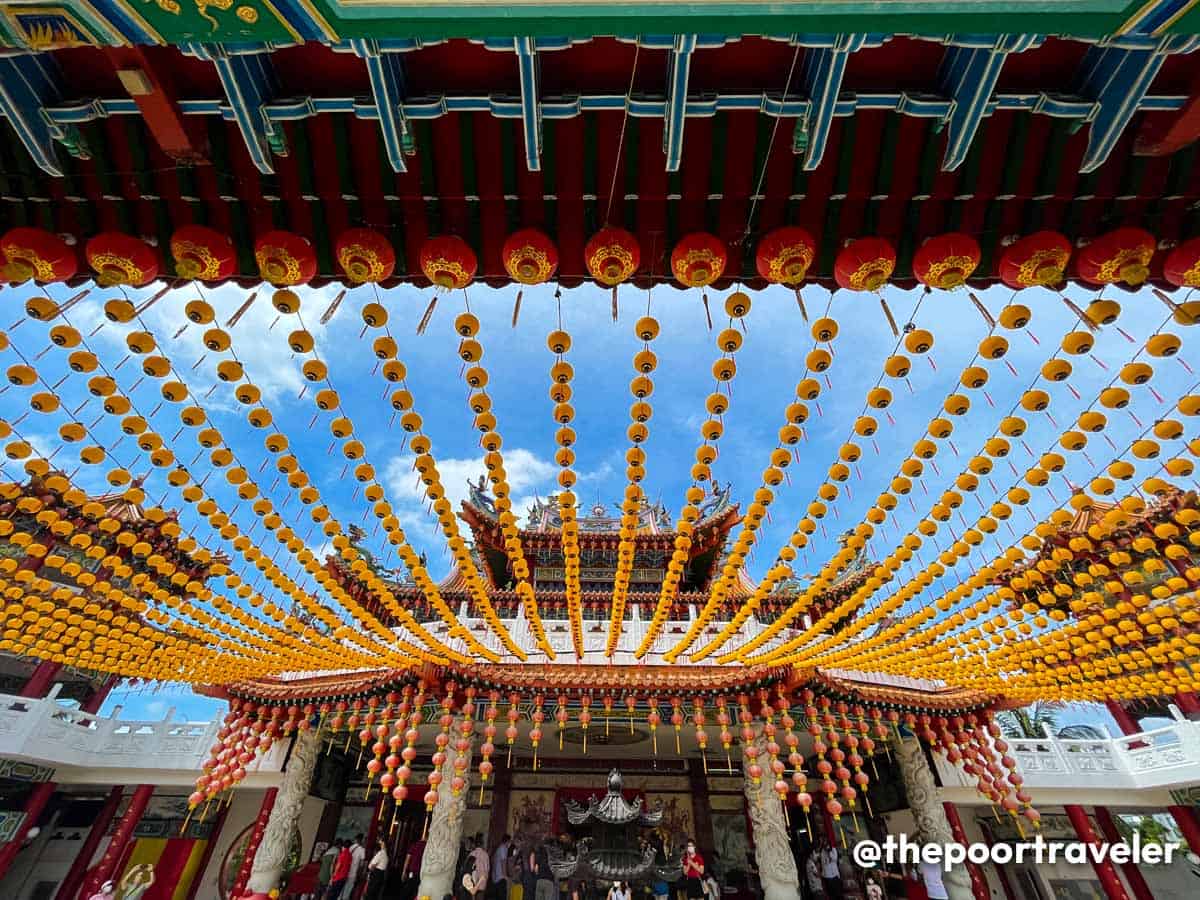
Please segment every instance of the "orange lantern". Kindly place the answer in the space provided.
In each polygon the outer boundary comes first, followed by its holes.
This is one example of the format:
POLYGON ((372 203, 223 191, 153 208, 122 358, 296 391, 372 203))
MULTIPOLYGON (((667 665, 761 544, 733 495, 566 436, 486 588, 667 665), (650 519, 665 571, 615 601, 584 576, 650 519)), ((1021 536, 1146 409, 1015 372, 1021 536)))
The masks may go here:
POLYGON ((555 245, 546 234, 534 227, 515 231, 505 242, 502 249, 502 259, 505 269, 513 280, 524 285, 533 285, 542 284, 550 280, 558 266, 558 254, 555 245))
POLYGON ((1094 284, 1102 285, 1122 282, 1130 286, 1140 285, 1148 278, 1150 262, 1156 250, 1156 240, 1152 234, 1140 228, 1120 228, 1098 237, 1080 251, 1077 260, 1078 273, 1081 278, 1094 284))
POLYGON ((65 281, 75 275, 78 265, 77 258, 72 247, 59 236, 43 229, 27 227, 17 227, 6 232, 0 240, 0 250, 4 257, 3 278, 14 283, 20 283, 32 279, 40 283, 65 281))
POLYGON ((835 261, 834 273, 836 281, 841 288, 858 291, 876 291, 886 283, 894 270, 896 259, 895 250, 886 239, 869 237, 854 240, 840 251, 835 261))
POLYGON ((587 243, 584 250, 584 258, 589 273, 600 283, 609 287, 614 287, 632 277, 640 266, 640 247, 635 236, 626 230, 615 227, 607 227, 596 233, 587 243))
POLYGON ((96 281, 103 286, 123 285, 137 287, 145 285, 157 277, 159 268, 157 255, 153 248, 138 238, 118 232, 106 232, 89 239, 85 247, 85 256, 88 263, 97 274, 96 281))
POLYGON ((981 254, 980 248, 975 238, 960 232, 953 232, 928 238, 914 254, 912 269, 916 278, 928 287, 946 290, 951 290, 962 286, 979 265, 981 254))
POLYGON ((1062 234, 1049 230, 1043 230, 1019 239, 1004 250, 999 265, 999 275, 1002 281, 1011 288, 1019 290, 1027 287, 1057 285, 1062 281, 1073 248, 1069 240, 1062 234))
POLYGON ((394 271, 396 260, 394 249, 385 237, 372 229, 354 228, 341 233, 336 241, 335 252, 338 263, 352 284, 378 283, 390 277, 394 271))
POLYGON ((315 276, 317 267, 316 255, 309 241, 300 235, 288 231, 276 230, 262 235, 255 243, 255 256, 262 279, 277 287, 287 287, 307 283, 315 276))
POLYGON ((721 276, 727 263, 728 253, 724 242, 715 236, 704 232, 695 232, 684 237, 676 245, 671 256, 671 269, 676 279, 685 287, 705 287, 711 284, 721 276))
POLYGON ((182 278, 207 282, 223 281, 233 275, 236 270, 236 253, 230 238, 217 230, 201 225, 187 225, 176 230, 170 240, 170 252, 175 261, 176 272, 182 278))
POLYGON ((419 256, 420 269, 435 286, 445 290, 464 288, 471 282, 477 269, 477 257, 469 245, 461 238, 451 235, 428 238, 422 246, 419 256))
POLYGON ((756 268, 761 277, 772 283, 798 285, 804 280, 815 257, 816 247, 815 241, 808 231, 798 226, 787 226, 771 231, 759 242, 756 253, 756 268))
POLYGON ((1177 246, 1168 254, 1163 267, 1163 275, 1168 282, 1177 286, 1193 288, 1200 287, 1200 238, 1193 238, 1177 246))

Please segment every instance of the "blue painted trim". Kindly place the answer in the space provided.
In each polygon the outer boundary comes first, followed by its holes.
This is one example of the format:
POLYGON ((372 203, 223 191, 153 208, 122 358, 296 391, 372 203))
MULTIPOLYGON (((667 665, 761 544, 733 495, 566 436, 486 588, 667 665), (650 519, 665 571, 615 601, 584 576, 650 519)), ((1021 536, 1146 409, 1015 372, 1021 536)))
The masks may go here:
POLYGON ((403 60, 399 53, 383 51, 378 42, 366 40, 351 40, 350 44, 357 55, 365 60, 375 102, 375 116, 379 121, 387 156, 393 171, 400 173, 407 171, 404 149, 406 140, 411 141, 406 117, 403 107, 406 92, 406 78, 403 60))
POLYGON ((684 130, 688 104, 688 87, 691 59, 699 41, 696 35, 676 35, 673 41, 668 67, 664 136, 664 151, 666 158, 666 172, 677 172, 681 164, 684 130))
POLYGON ((838 35, 829 46, 816 48, 805 54, 802 82, 809 97, 810 109, 807 118, 807 142, 805 159, 803 165, 804 170, 811 171, 819 167, 826 149, 834 115, 839 102, 842 81, 849 55, 862 47, 865 41, 865 35, 838 35))
POLYGON ((534 39, 527 37, 513 38, 513 46, 517 56, 521 91, 521 112, 527 168, 532 172, 541 171, 541 117, 539 103, 537 50, 534 39))
POLYGON ((58 159, 54 145, 55 138, 61 136, 61 132, 44 113, 45 107, 61 95, 54 63, 49 54, 17 55, 0 57, 0 110, 13 127, 18 137, 39 168, 53 176, 62 176, 64 172, 58 159))
POLYGON ((233 50, 222 45, 206 44, 182 44, 183 52, 212 61, 223 86, 232 116, 243 136, 250 156, 256 168, 263 174, 274 174, 271 144, 281 145, 284 140, 283 131, 276 127, 266 108, 275 93, 275 79, 269 51, 255 46, 247 46, 233 50))

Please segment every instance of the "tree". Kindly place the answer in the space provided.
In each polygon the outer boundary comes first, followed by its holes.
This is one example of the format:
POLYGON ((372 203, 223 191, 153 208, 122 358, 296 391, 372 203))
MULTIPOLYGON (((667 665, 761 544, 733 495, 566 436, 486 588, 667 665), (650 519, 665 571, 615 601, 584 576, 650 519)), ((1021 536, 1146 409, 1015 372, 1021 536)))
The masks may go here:
POLYGON ((1065 707, 1065 703, 1061 701, 1037 701, 1030 705, 1019 709, 1002 711, 996 717, 1005 736, 1012 738, 1041 738, 1053 736, 1059 714, 1065 707))

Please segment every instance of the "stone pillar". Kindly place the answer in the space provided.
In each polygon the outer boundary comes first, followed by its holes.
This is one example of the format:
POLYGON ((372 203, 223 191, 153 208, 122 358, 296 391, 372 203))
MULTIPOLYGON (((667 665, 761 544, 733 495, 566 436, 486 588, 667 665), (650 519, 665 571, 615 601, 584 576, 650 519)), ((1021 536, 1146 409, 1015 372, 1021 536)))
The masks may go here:
POLYGON ((266 791, 247 844, 242 863, 230 894, 234 898, 242 897, 252 871, 258 848, 264 835, 266 827, 278 793, 278 788, 271 788, 266 791))
POLYGON ((286 765, 283 779, 277 791, 246 885, 248 896, 265 898, 271 890, 278 887, 283 874, 293 831, 299 818, 304 801, 308 794, 320 750, 320 739, 316 729, 298 731, 286 765))
POLYGON ((135 829, 143 814, 154 791, 154 785, 139 785, 132 795, 129 806, 117 826, 102 857, 85 881, 81 895, 86 898, 96 892, 105 881, 113 879, 119 875, 117 868, 123 858, 133 837, 135 829))
POLYGON ((1200 855, 1200 818, 1193 807, 1175 805, 1171 805, 1166 808, 1167 812, 1171 814, 1180 830, 1191 852, 1200 855))
MULTIPOLYGON (((1105 859, 1101 862, 1093 861, 1093 866, 1106 897, 1110 900, 1129 900, 1128 895, 1115 868, 1109 860, 1105 859)), ((1100 842, 1092 828, 1091 823, 1083 807, 1075 804, 1066 804, 1063 808, 1075 831, 1078 839, 1082 842, 1099 846, 1100 842)))
MULTIPOLYGON (((938 797, 934 777, 919 740, 910 736, 902 739, 892 738, 895 755, 902 775, 909 806, 916 824, 916 837, 919 842, 948 845, 955 842, 945 811, 938 797)), ((943 874, 943 881, 949 900, 974 900, 970 878, 965 866, 960 865, 943 874)))
POLYGON ((30 828, 36 825, 57 787, 56 783, 47 782, 34 785, 24 807, 24 817, 12 838, 0 848, 0 880, 7 873, 20 850, 30 828))
POLYGON ((70 869, 56 892, 54 900, 73 900, 84 877, 88 866, 116 813, 123 791, 123 786, 118 785, 112 788, 90 829, 70 869))
MULTIPOLYGON (((968 861, 967 868, 972 892, 976 900, 989 900, 989 892, 986 879, 979 865, 968 861)), ((965 846, 969 843, 960 817, 954 804, 949 802, 943 802, 942 806, 955 841, 965 846)))
MULTIPOLYGON (((752 761, 742 756, 744 791, 752 830, 751 835, 762 887, 764 900, 799 900, 799 875, 790 847, 785 809, 772 787, 773 775, 764 763, 760 762, 765 770, 758 786, 746 773, 752 761)), ((765 740, 760 736, 756 742, 759 747, 759 760, 766 760, 765 740)))
MULTIPOLYGON (((1135 897, 1139 900, 1154 900, 1154 895, 1150 890, 1143 876, 1137 863, 1130 861, 1121 865, 1121 870, 1135 897)), ((1124 839, 1119 830, 1113 817, 1105 807, 1096 806, 1094 810, 1094 814, 1106 841, 1111 844, 1122 843, 1124 839)))
POLYGON ((456 864, 462 840, 463 822, 471 781, 470 762, 473 745, 466 751, 467 763, 466 784, 458 796, 454 796, 449 784, 454 774, 454 763, 459 754, 453 745, 458 729, 451 728, 452 739, 446 750, 446 761, 442 770, 445 777, 439 788, 439 800, 432 812, 421 868, 418 896, 438 899, 448 894, 458 894, 457 886, 453 884, 456 864))

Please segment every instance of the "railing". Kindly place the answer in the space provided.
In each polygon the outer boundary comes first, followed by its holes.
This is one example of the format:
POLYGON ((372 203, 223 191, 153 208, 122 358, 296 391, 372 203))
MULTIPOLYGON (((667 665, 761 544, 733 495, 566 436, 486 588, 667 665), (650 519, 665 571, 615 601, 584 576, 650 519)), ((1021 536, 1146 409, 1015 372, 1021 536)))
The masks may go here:
MULTIPOLYGON (((1055 788, 1126 788, 1131 789, 1168 788, 1189 784, 1200 784, 1200 724, 1177 716, 1170 725, 1129 736, 1089 740, 1053 738, 1005 738, 1010 745, 1009 754, 1017 760, 1020 772, 1030 787, 1055 788)), ((935 753, 936 764, 943 783, 948 786, 974 786, 974 780, 935 753)))
MULTIPOLYGON (((107 718, 61 706, 57 700, 59 685, 45 699, 36 699, 0 694, 0 758, 55 767, 144 769, 149 770, 179 770, 195 773, 215 742, 221 722, 198 723, 175 720, 173 708, 160 721, 130 721, 119 719, 119 707, 107 718)), ((282 742, 251 767, 252 771, 278 771, 282 763, 284 746, 282 742)))

